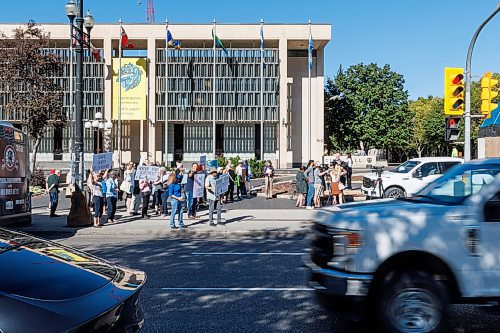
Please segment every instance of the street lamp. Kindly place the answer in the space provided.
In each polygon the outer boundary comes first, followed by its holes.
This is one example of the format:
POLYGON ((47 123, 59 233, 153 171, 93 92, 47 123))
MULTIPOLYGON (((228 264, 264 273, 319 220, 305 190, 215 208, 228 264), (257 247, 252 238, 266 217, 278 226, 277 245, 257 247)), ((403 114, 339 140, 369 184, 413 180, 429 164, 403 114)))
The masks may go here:
POLYGON ((95 24, 94 18, 89 13, 83 18, 84 8, 84 0, 78 0, 76 5, 74 0, 69 0, 65 7, 67 15, 70 21, 70 30, 71 42, 75 41, 76 65, 75 100, 75 146, 74 173, 76 186, 71 198, 71 208, 67 220, 68 226, 79 226, 91 224, 90 214, 84 196, 82 192, 83 188, 85 175, 83 134, 84 130, 83 115, 83 57, 84 45, 90 49, 90 33, 95 24), (83 32, 85 26, 87 33, 83 32))
MULTIPOLYGON (((113 127, 113 125, 111 121, 103 119, 103 116, 101 112, 97 112, 95 115, 95 119, 93 120, 87 120, 83 126, 87 129, 92 129, 97 132, 97 152, 98 154, 101 150, 100 131, 103 131, 103 136, 104 134, 108 137, 109 132, 113 127)), ((106 148, 107 144, 104 145, 106 146, 102 150, 107 151, 108 149, 106 148)))

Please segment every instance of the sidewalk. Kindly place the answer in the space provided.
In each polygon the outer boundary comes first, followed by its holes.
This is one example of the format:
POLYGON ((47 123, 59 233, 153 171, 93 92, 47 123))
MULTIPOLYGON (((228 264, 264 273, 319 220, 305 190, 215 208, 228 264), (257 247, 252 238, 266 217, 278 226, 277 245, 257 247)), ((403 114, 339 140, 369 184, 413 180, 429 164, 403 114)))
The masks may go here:
POLYGON ((242 237, 246 236, 259 237, 283 237, 304 236, 310 233, 311 222, 315 212, 299 208, 293 209, 260 210, 256 209, 250 210, 230 210, 223 206, 222 216, 224 224, 216 227, 208 226, 208 210, 199 211, 199 220, 187 220, 187 214, 184 214, 184 221, 188 228, 184 229, 170 230, 169 217, 152 216, 148 219, 142 219, 138 216, 131 216, 121 210, 117 214, 117 221, 112 224, 106 224, 101 228, 88 227, 82 228, 70 228, 66 226, 66 211, 59 212, 62 216, 55 218, 49 218, 47 209, 34 209, 33 214, 32 225, 28 227, 18 227, 19 231, 44 235, 51 234, 56 234, 64 237, 97 235, 102 236, 147 236, 151 237, 164 236, 185 238, 190 237, 242 237))

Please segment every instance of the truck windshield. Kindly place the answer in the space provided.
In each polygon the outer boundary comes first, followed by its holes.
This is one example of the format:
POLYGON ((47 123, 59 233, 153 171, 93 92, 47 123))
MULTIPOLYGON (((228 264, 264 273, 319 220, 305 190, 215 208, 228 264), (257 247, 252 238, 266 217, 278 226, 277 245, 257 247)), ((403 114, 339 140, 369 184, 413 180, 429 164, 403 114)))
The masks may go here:
POLYGON ((391 170, 391 172, 400 173, 407 173, 409 172, 416 166, 421 163, 418 161, 413 161, 409 160, 411 161, 407 161, 396 167, 395 169, 391 170))
POLYGON ((460 204, 468 197, 480 191, 485 186, 491 184, 500 173, 500 164, 489 164, 485 165, 475 164, 470 165, 462 165, 454 167, 450 171, 434 182, 417 193, 416 197, 423 197, 444 203, 453 204, 460 204))

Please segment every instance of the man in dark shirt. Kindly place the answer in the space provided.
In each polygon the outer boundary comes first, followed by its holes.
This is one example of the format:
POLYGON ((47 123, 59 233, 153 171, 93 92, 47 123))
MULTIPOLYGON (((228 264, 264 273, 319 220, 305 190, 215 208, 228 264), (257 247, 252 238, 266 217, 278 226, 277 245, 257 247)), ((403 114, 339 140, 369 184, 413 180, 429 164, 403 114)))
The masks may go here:
POLYGON ((57 209, 59 196, 59 189, 60 177, 61 173, 60 170, 56 170, 56 172, 48 177, 47 182, 47 193, 49 194, 51 207, 50 205, 50 217, 59 217, 55 213, 57 209))
POLYGON ((193 197, 194 183, 194 177, 198 172, 198 164, 193 162, 191 170, 187 173, 187 178, 186 182, 184 186, 184 191, 186 196, 186 200, 188 216, 189 219, 195 219, 196 217, 196 209, 197 199, 193 197))

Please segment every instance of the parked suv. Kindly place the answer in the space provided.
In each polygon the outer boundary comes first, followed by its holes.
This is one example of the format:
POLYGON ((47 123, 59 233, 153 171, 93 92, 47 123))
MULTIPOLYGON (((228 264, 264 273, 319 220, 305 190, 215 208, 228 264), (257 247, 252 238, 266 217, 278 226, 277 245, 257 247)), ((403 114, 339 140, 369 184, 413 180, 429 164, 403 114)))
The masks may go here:
MULTIPOLYGON (((451 167, 459 163, 463 163, 463 159, 448 157, 427 157, 425 158, 416 158, 407 161, 392 170, 384 171, 381 175, 384 197, 391 198, 404 197, 413 195, 428 184, 435 180, 451 167)), ((362 187, 362 192, 369 197, 381 198, 382 196, 379 190, 378 180, 378 176, 375 172, 364 175, 362 187)))
POLYGON ((484 303, 500 300, 500 157, 457 165, 411 198, 385 199, 343 205, 320 210, 316 218, 310 254, 305 260, 310 270, 310 285, 315 289, 322 303, 358 316, 367 312, 377 318, 380 332, 438 332, 446 330, 448 305, 455 303, 484 303))

